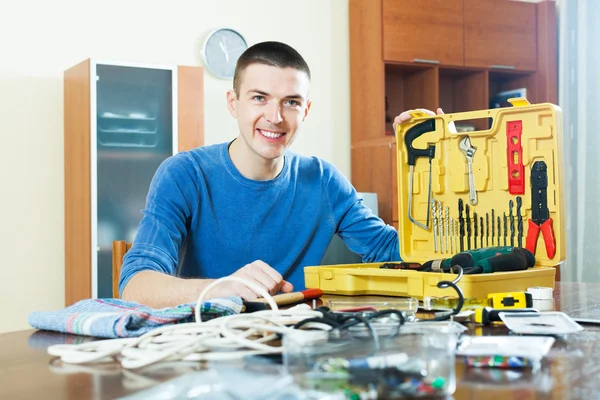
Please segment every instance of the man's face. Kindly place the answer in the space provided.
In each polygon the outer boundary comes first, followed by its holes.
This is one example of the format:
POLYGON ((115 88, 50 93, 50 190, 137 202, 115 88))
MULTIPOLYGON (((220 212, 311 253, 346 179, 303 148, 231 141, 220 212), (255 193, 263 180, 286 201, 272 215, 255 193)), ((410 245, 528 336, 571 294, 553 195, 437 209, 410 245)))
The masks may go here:
POLYGON ((247 148, 266 160, 274 160, 282 156, 293 141, 297 131, 307 115, 311 104, 308 99, 309 83, 308 76, 304 72, 291 68, 281 68, 260 64, 250 64, 242 74, 242 82, 239 89, 239 96, 232 91, 227 92, 228 107, 231 113, 238 121, 239 130, 247 148))

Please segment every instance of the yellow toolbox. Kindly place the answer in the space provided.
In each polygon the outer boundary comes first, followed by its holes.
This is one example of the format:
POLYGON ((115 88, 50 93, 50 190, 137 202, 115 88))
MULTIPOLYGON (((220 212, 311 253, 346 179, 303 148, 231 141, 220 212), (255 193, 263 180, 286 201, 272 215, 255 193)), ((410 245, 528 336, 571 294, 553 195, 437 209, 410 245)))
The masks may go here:
MULTIPOLYGON (((396 127, 397 146, 399 233, 400 254, 403 261, 422 264, 430 260, 448 259, 464 250, 502 246, 525 247, 535 255, 535 266, 525 270, 464 275, 458 284, 467 298, 486 298, 489 293, 519 291, 535 286, 555 287, 555 268, 565 261, 565 217, 563 199, 563 164, 560 149, 562 130, 561 108, 549 103, 531 104, 523 98, 509 99, 513 107, 431 116, 415 111, 412 120, 396 127)), ((450 273, 380 268, 384 263, 304 267, 306 288, 321 288, 324 293, 349 295, 372 294, 416 297, 420 299, 427 296, 452 296, 454 291, 437 288, 437 282, 454 279, 456 275, 450 273)))

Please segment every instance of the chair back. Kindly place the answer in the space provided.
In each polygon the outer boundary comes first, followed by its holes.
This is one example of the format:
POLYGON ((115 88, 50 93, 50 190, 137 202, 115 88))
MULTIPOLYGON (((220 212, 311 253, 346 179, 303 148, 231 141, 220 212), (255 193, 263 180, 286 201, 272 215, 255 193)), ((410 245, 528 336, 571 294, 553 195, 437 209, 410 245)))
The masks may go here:
POLYGON ((120 273, 123 262, 123 259, 127 251, 131 248, 132 244, 127 242, 123 240, 118 240, 112 242, 112 278, 113 298, 119 298, 118 285, 120 277, 120 273))

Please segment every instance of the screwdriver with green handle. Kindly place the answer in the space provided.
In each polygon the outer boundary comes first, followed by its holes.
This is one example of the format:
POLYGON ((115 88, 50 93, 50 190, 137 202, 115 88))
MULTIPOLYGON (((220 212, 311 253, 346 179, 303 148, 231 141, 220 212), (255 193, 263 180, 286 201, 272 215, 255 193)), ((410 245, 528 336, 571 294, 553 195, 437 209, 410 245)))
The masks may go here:
POLYGON ((525 270, 535 265, 535 257, 530 251, 524 248, 509 246, 498 246, 464 251, 455 255, 451 258, 432 260, 423 264, 419 271, 430 272, 451 272, 452 267, 458 265, 462 267, 464 274, 473 274, 525 270))

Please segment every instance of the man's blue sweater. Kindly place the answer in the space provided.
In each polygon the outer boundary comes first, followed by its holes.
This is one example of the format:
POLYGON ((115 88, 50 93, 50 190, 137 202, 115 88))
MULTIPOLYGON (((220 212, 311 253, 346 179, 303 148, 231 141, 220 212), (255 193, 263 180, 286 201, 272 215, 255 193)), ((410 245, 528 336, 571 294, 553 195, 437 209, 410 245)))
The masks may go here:
POLYGON ((142 219, 132 247, 125 255, 119 285, 120 294, 132 276, 143 270, 152 270, 181 277, 217 278, 229 275, 245 265, 256 260, 262 260, 277 270, 298 290, 304 289, 304 266, 319 265, 334 234, 339 234, 349 248, 361 256, 365 262, 399 260, 398 234, 394 228, 384 223, 363 204, 352 185, 332 164, 315 157, 305 157, 287 151, 281 173, 274 180, 256 181, 245 178, 235 167, 228 153, 228 142, 178 153, 163 162, 153 177, 142 219))

